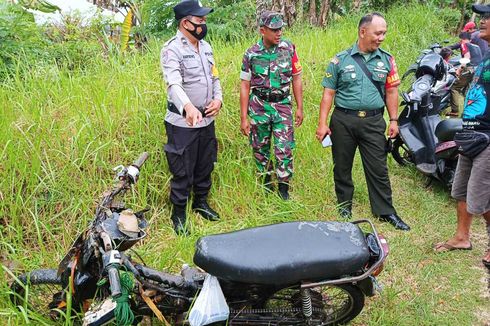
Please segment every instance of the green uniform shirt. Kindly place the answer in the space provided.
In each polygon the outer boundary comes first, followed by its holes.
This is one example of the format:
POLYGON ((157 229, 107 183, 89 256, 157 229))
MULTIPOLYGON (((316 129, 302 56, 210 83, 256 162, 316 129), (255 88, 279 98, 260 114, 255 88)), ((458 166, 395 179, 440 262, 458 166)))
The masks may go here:
MULTIPOLYGON (((332 59, 327 68, 322 82, 322 86, 336 91, 334 102, 336 106, 354 110, 372 110, 382 108, 385 106, 384 100, 377 89, 368 78, 349 53, 346 50, 339 53, 332 59)), ((395 61, 393 56, 381 49, 378 49, 369 55, 361 55, 371 73, 372 77, 375 82, 381 83, 383 92, 386 88, 397 87, 400 83, 395 61)), ((351 53, 353 55, 360 53, 357 43, 353 45, 351 53)))

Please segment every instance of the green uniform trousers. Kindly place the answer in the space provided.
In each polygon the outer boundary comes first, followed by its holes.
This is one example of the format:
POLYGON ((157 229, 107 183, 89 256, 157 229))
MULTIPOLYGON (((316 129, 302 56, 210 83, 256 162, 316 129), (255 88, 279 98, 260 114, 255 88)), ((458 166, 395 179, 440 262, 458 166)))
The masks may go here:
POLYGON ((374 116, 361 118, 357 116, 348 114, 338 110, 334 110, 330 123, 332 146, 332 153, 334 165, 334 173, 335 191, 339 205, 351 205, 354 191, 354 187, 352 179, 352 169, 354 157, 357 147, 359 148, 368 189, 371 208, 374 215, 383 215, 396 213, 392 203, 392 193, 389 179, 387 166, 386 139, 385 134, 386 124, 381 113, 374 116))

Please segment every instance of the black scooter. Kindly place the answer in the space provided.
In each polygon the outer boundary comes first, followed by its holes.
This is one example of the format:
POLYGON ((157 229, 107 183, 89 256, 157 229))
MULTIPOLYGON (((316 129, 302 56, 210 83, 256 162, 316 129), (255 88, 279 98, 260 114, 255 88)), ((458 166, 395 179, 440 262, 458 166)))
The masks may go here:
POLYGON ((453 139, 456 132, 462 130, 462 119, 441 119, 440 115, 441 109, 441 103, 447 101, 448 92, 455 79, 452 71, 439 54, 430 51, 419 61, 415 75, 417 79, 412 85, 410 92, 401 94, 403 99, 401 105, 403 109, 399 117, 399 135, 394 141, 392 151, 393 158, 401 165, 408 165, 412 164, 425 175, 442 182, 447 188, 451 189, 458 156, 457 147, 453 139))

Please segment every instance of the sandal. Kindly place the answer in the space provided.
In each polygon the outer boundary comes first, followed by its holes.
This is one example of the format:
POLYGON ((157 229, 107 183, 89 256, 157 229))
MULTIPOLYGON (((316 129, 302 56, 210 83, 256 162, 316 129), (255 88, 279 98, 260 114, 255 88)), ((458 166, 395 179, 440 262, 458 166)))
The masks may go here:
POLYGON ((472 244, 470 243, 469 247, 456 247, 451 245, 446 242, 442 242, 442 243, 435 244, 433 248, 435 252, 440 253, 449 251, 460 250, 472 250, 472 244))

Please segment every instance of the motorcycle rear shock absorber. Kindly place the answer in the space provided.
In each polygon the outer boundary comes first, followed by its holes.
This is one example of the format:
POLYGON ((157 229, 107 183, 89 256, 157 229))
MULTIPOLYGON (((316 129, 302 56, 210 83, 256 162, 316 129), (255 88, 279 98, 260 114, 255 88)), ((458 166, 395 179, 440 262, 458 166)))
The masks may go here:
POLYGON ((310 294, 310 290, 308 288, 304 288, 300 290, 301 294, 302 304, 302 309, 303 313, 306 318, 307 322, 307 324, 311 324, 308 322, 311 320, 312 312, 313 314, 312 303, 310 294))

